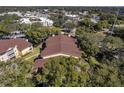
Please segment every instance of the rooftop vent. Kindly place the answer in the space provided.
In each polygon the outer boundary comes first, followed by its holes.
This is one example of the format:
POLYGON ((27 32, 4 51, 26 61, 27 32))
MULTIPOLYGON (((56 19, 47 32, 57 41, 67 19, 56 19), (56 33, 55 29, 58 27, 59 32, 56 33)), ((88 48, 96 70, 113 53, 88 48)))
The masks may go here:
POLYGON ((54 34, 51 36, 54 37, 56 35, 54 34))

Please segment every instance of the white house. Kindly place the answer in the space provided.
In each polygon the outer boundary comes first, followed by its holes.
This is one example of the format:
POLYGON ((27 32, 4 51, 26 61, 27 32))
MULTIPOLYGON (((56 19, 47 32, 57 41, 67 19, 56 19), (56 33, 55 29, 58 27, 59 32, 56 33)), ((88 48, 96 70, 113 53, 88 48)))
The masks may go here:
POLYGON ((3 16, 7 14, 10 15, 14 15, 14 14, 18 16, 23 17, 22 13, 18 11, 17 12, 15 11, 11 12, 5 12, 1 14, 0 15, 1 16, 3 16))
POLYGON ((44 26, 52 26, 53 25, 53 21, 49 19, 44 17, 40 17, 40 23, 44 26))
POLYGON ((14 14, 19 16, 22 17, 23 17, 22 13, 18 11, 16 12, 8 12, 7 14, 11 15, 15 15, 14 14))
POLYGON ((74 21, 74 19, 79 20, 79 15, 75 14, 67 13, 65 13, 65 17, 66 15, 69 19, 73 19, 74 21))
POLYGON ((24 24, 22 23, 27 24, 32 24, 32 23, 29 18, 21 18, 20 21, 21 24, 24 24))

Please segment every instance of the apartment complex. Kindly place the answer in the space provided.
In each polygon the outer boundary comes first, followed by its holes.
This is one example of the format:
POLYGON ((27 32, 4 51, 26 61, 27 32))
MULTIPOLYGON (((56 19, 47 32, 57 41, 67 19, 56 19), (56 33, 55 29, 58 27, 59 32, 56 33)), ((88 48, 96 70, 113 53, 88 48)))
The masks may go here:
POLYGON ((45 43, 46 43, 46 47, 41 53, 41 57, 44 59, 53 57, 58 56, 69 56, 67 57, 71 56, 75 58, 79 58, 80 57, 80 53, 79 49, 78 49, 76 44, 75 43, 76 40, 73 38, 66 35, 55 35, 57 36, 52 36, 47 39, 45 43))
POLYGON ((40 55, 42 59, 37 59, 35 63, 36 63, 36 67, 38 68, 42 67, 45 61, 50 58, 55 57, 61 56, 70 57, 79 58, 81 57, 81 53, 76 44, 76 40, 73 38, 69 36, 65 35, 55 35, 57 36, 52 36, 47 39, 45 43, 45 47, 46 46, 43 50, 40 55))
POLYGON ((32 52, 33 48, 32 44, 27 41, 23 39, 6 39, 4 40, 0 40, 0 61, 7 61, 14 58, 17 58, 26 54, 30 52, 32 52))

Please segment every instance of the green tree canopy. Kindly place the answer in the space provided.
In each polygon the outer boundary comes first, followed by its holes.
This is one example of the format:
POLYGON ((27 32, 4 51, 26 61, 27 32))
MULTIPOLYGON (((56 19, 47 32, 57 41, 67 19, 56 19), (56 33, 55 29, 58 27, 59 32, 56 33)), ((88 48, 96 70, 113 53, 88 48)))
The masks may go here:
POLYGON ((109 36, 107 37, 103 40, 103 47, 108 49, 109 50, 113 50, 118 48, 122 48, 124 44, 123 43, 122 39, 118 37, 109 36))
POLYGON ((58 58, 53 58, 49 59, 45 65, 46 66, 42 69, 41 73, 38 74, 38 77, 36 74, 35 79, 36 81, 43 86, 54 86, 59 87, 59 86, 67 87, 71 86, 69 87, 85 86, 86 82, 89 78, 88 77, 88 73, 86 73, 87 69, 88 69, 88 65, 82 63, 84 62, 85 62, 85 61, 72 58, 60 57, 56 57, 58 58))
POLYGON ((9 61, 5 63, 6 62, 0 62, 0 86, 4 86, 3 87, 5 86, 12 87, 16 86, 14 87, 22 87, 26 86, 24 87, 29 86, 27 87, 32 86, 34 86, 33 82, 31 81, 33 69, 33 63, 28 61, 20 60, 22 59, 18 59, 14 61, 9 61))

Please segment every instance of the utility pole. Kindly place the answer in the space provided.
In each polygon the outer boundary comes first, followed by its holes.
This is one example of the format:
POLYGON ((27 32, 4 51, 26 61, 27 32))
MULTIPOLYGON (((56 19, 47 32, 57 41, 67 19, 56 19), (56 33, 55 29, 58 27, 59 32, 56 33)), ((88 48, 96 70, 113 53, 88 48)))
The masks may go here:
POLYGON ((119 13, 120 10, 119 7, 116 13, 116 17, 112 26, 112 28, 111 32, 113 33, 115 25, 116 25, 117 20, 119 13))

